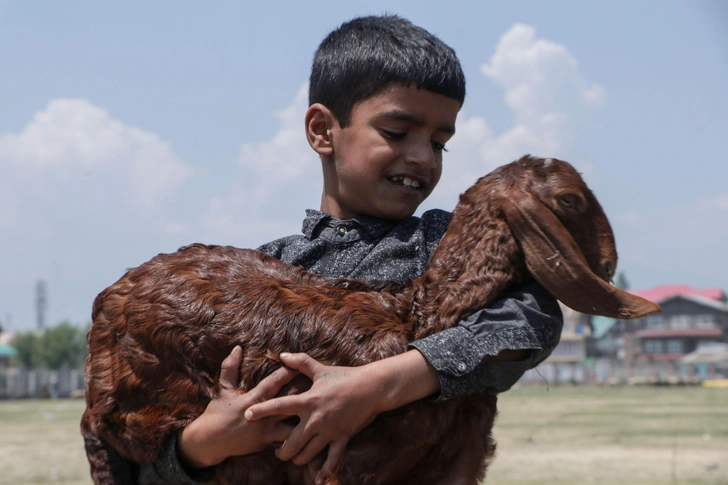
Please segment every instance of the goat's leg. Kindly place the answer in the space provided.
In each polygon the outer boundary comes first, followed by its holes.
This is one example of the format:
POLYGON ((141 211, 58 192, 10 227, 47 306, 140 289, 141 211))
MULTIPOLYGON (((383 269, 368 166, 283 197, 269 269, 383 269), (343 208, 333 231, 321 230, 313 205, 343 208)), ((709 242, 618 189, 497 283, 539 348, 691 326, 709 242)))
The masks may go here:
POLYGON ((94 484, 99 485, 131 485, 137 481, 132 475, 139 472, 132 463, 126 460, 114 449, 98 437, 94 437, 84 436, 84 444, 90 467, 90 475, 94 484))

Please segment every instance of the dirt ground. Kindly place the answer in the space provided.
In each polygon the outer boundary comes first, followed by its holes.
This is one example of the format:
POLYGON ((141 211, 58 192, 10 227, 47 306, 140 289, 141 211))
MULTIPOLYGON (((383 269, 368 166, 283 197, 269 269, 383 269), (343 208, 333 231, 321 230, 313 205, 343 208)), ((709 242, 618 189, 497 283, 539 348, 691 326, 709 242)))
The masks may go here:
MULTIPOLYGON (((515 388, 499 398, 500 412, 495 431, 498 447, 497 457, 489 469, 486 483, 502 485, 551 484, 631 484, 648 485, 685 484, 728 485, 728 389, 676 388, 620 388, 550 387, 515 388)), ((81 400, 57 400, 53 401, 0 401, 0 484, 41 484, 48 483, 86 485, 91 484, 78 425, 85 403, 81 400)))
POLYGON ((16 400, 12 401, 0 401, 0 484, 41 484, 50 483, 86 485, 90 484, 89 472, 79 428, 79 421, 85 405, 84 400, 16 400))
POLYGON ((530 484, 557 483, 561 485, 576 484, 728 484, 728 389, 676 388, 609 388, 575 387, 538 387, 512 390, 499 398, 500 413, 495 429, 498 451, 496 459, 489 470, 487 484, 530 484))

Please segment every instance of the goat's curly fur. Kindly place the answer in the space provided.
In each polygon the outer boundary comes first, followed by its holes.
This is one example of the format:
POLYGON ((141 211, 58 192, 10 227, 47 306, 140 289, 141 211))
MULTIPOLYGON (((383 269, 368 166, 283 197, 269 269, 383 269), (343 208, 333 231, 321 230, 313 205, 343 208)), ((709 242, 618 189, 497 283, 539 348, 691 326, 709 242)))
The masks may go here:
MULTIPOLYGON (((216 246, 191 245, 172 254, 162 254, 132 270, 98 296, 94 303, 86 372, 87 406, 81 422, 94 483, 124 483, 110 455, 114 450, 133 463, 148 463, 157 459, 168 438, 200 415, 217 391, 221 363, 235 345, 242 345, 241 388, 248 390, 281 365, 276 356, 282 352, 305 352, 321 362, 333 365, 356 366, 404 352, 408 343, 449 327, 531 279, 531 265, 520 241, 515 239, 503 208, 505 200, 518 200, 519 194, 540 193, 540 201, 555 195, 543 186, 563 187, 579 195, 590 208, 580 213, 581 222, 566 223, 590 266, 603 277, 604 257, 616 265, 614 243, 606 217, 577 172, 564 162, 526 157, 485 176, 461 197, 446 234, 434 254, 428 272, 410 284, 327 279, 290 266, 256 251, 216 246), (596 235, 579 233, 596 228, 596 235)), ((336 479, 342 484, 455 483, 477 484, 483 477, 496 448, 490 434, 496 414, 496 396, 481 394, 440 403, 417 402, 382 415, 349 442, 336 479)), ((222 484, 311 484, 324 459, 321 455, 307 468, 279 462, 270 450, 246 457, 229 458, 218 467, 216 481, 222 484)), ((305 389, 309 383, 292 384, 293 391, 305 389)), ((548 208, 564 221, 557 204, 548 208)))

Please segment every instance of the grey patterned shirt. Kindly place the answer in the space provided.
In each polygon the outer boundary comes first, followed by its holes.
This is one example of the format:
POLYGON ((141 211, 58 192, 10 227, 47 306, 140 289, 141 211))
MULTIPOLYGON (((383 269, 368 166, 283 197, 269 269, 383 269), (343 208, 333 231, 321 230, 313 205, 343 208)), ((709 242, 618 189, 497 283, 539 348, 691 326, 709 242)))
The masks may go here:
MULTIPOLYGON (((558 343, 563 323, 561 311, 556 300, 537 283, 532 283, 472 315, 452 328, 412 343, 411 347, 420 351, 436 370, 440 380, 441 392, 431 400, 443 400, 484 391, 494 393, 508 390, 525 372, 545 359, 558 343), (526 359, 518 362, 483 362, 484 357, 496 355, 506 349, 531 351, 526 359)), ((303 225, 303 234, 285 237, 262 246, 258 249, 285 262, 327 277, 390 280, 402 282, 419 277, 428 267, 431 254, 443 236, 451 214, 441 210, 426 211, 421 218, 411 217, 403 221, 391 221, 374 218, 340 221, 325 213, 308 209, 303 225)), ((164 454, 155 465, 141 467, 140 483, 144 485, 159 484, 188 484, 203 483, 212 479, 213 469, 197 470, 186 473, 175 452, 176 440, 172 439, 164 454)))

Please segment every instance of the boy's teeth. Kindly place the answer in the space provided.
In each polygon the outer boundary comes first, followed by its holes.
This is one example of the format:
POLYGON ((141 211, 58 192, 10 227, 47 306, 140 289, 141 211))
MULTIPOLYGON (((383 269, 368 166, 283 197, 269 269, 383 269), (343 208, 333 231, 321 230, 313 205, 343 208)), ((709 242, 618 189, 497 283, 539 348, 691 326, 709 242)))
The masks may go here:
POLYGON ((400 182, 405 186, 414 188, 418 188, 420 187, 420 183, 419 182, 408 177, 392 177, 392 181, 396 182, 400 182))

